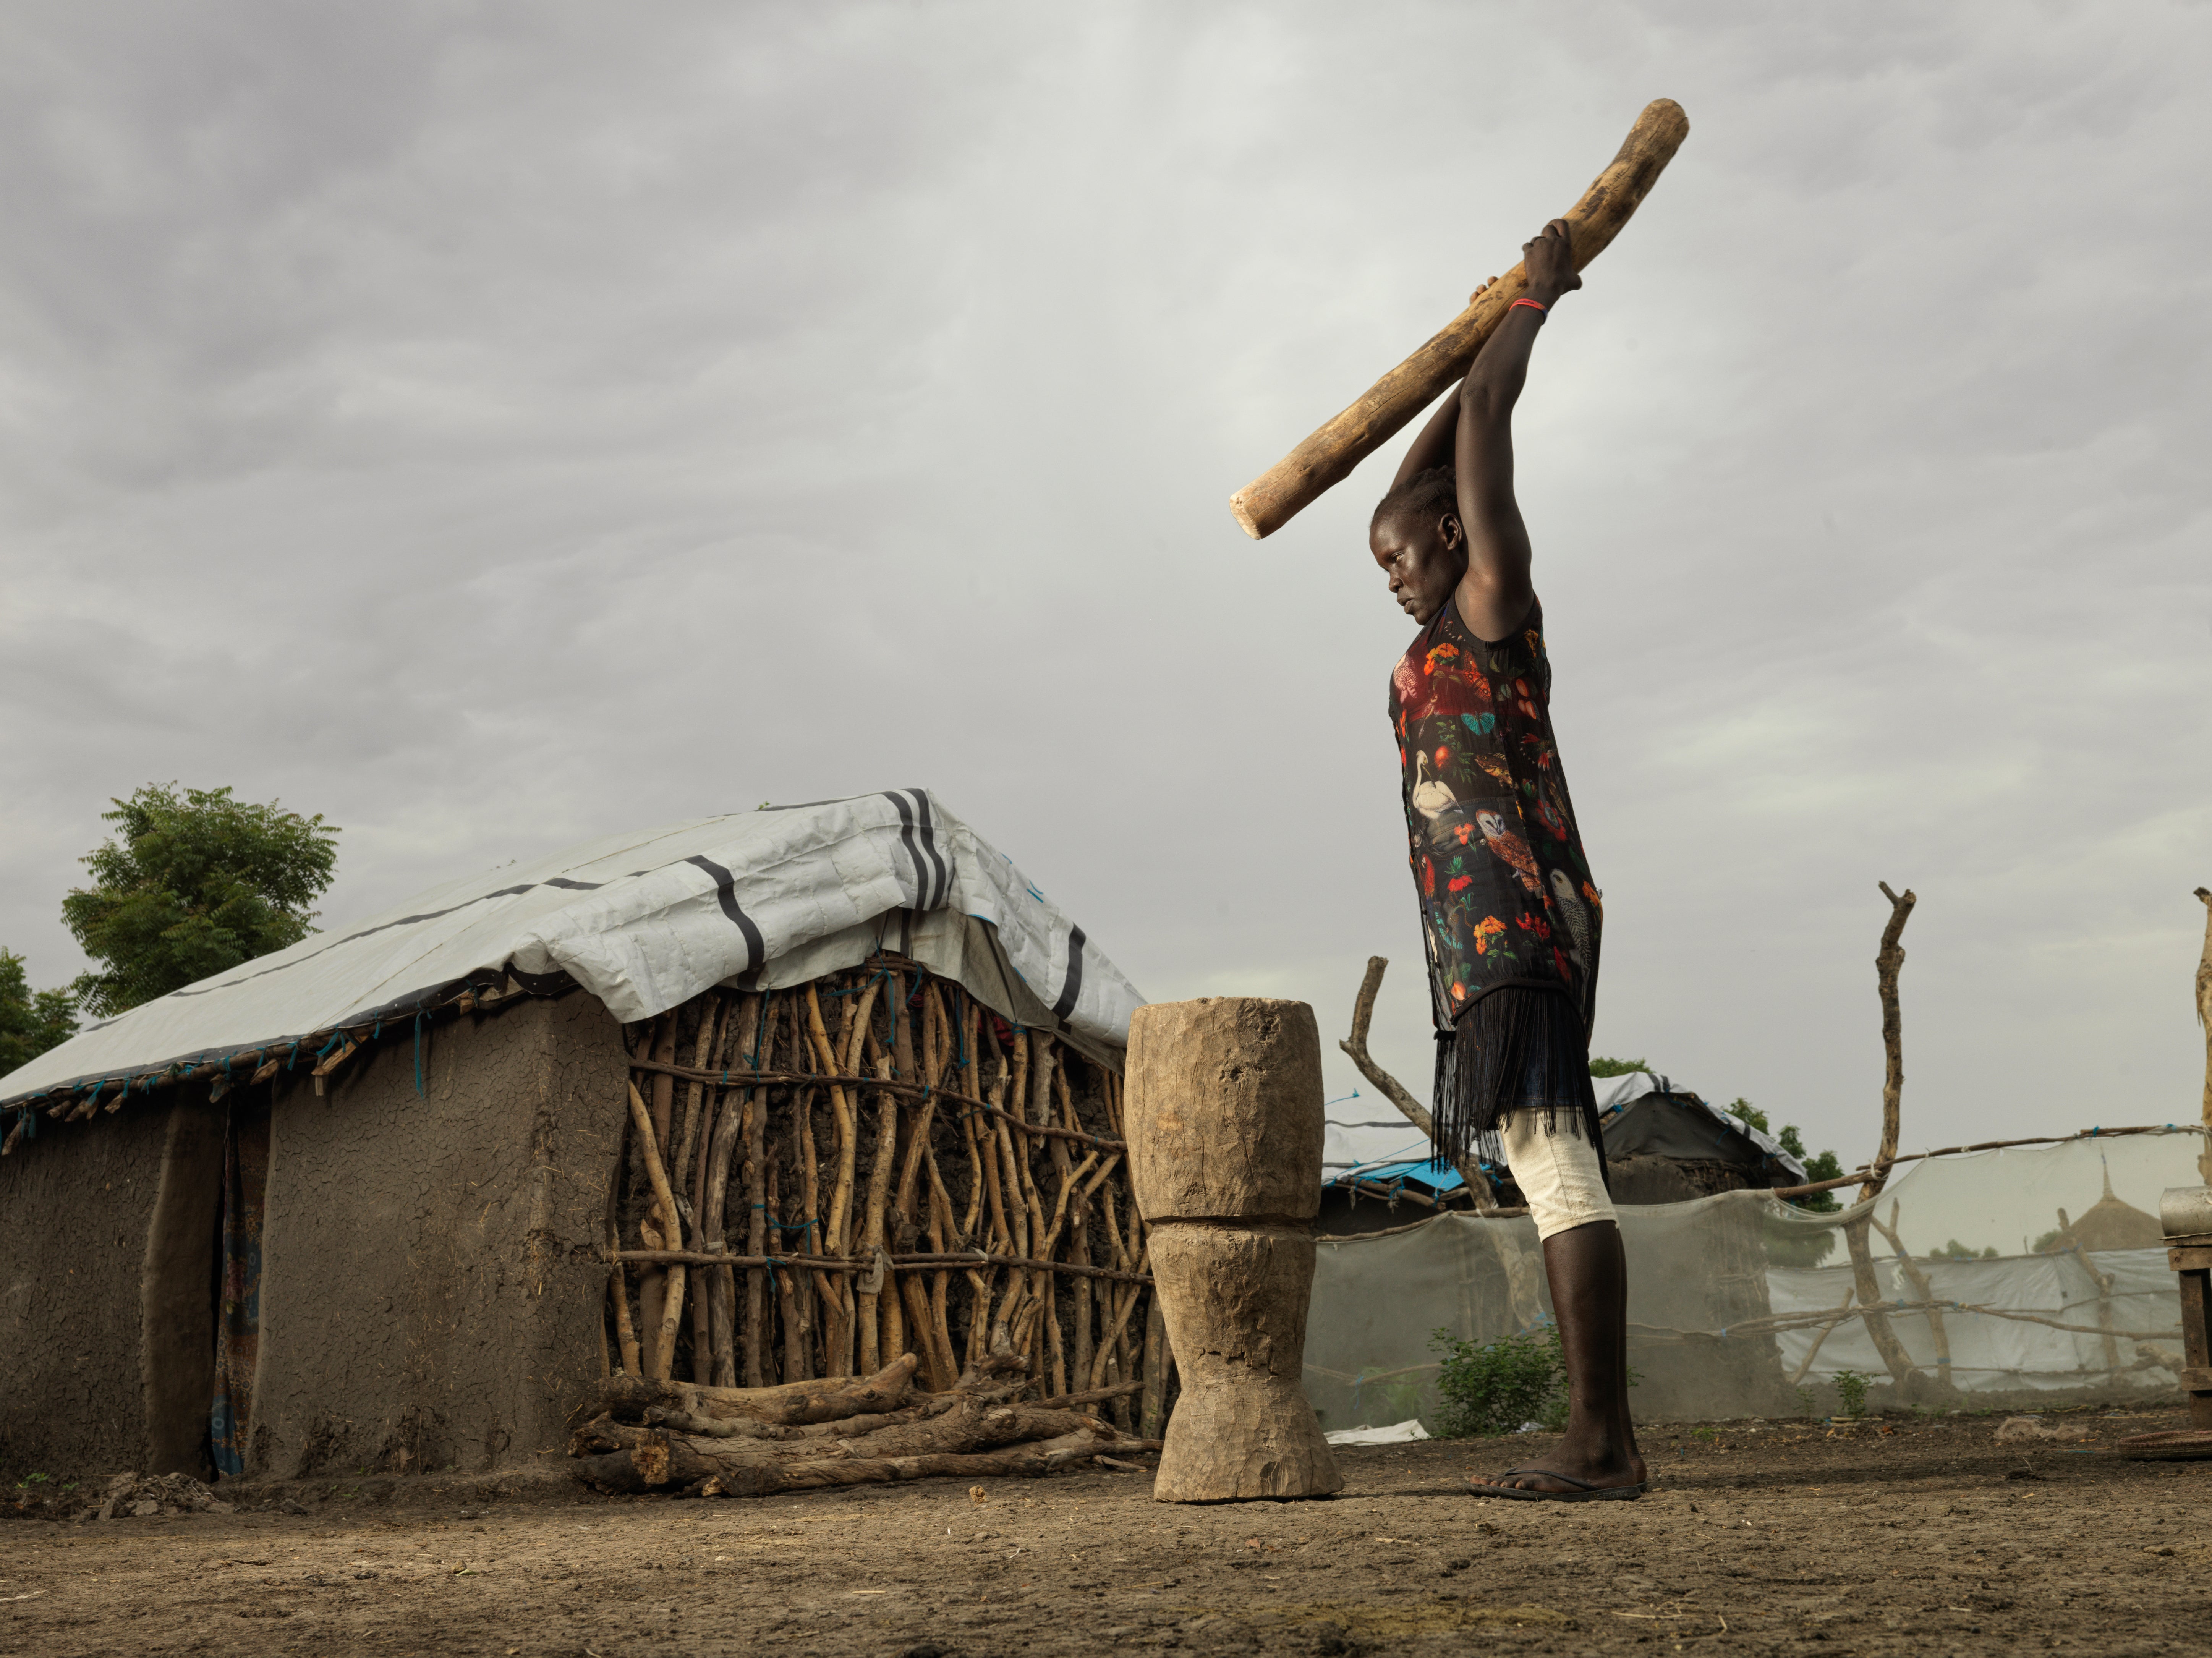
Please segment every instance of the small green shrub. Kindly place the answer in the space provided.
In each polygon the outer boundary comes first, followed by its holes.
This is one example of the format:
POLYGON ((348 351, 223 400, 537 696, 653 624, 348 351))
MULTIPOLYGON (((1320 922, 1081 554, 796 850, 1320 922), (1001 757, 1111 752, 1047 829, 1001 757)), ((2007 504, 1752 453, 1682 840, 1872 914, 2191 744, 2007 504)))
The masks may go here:
POLYGON ((1832 1379, 1839 1398, 1843 1416, 1856 1418, 1865 1415, 1869 1378, 1853 1371, 1844 1370, 1837 1373, 1832 1379))
POLYGON ((1429 1345, 1444 1359, 1436 1384, 1440 1402, 1437 1424, 1439 1437, 1461 1437, 1507 1434, 1532 1420, 1549 1429, 1565 1425, 1568 1399, 1559 1335, 1555 1324, 1480 1345, 1438 1328, 1429 1345))

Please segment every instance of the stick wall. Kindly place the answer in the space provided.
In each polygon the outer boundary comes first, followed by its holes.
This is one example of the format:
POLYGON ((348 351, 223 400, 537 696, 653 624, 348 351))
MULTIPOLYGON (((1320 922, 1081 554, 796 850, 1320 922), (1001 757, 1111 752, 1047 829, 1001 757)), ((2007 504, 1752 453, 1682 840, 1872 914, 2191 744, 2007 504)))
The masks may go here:
POLYGON ((911 960, 881 955, 856 969, 788 989, 750 993, 716 989, 624 1033, 631 1060, 628 1135, 609 1197, 609 1369, 729 1388, 869 1375, 909 1351, 927 1388, 941 1392, 1002 1339, 1025 1359, 1042 1391, 1054 1396, 1112 1389, 1105 1402, 1121 1427, 1165 1414, 1170 1360, 1152 1303, 1146 1232, 1130 1199, 1122 1144, 1120 1078, 1040 1031, 1020 1029, 911 960))

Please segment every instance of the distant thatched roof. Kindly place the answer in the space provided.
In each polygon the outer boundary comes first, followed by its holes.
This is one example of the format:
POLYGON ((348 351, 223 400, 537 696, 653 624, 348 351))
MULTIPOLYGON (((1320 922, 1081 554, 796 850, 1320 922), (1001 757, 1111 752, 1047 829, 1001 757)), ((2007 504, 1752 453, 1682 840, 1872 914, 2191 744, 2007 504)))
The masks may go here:
POLYGON ((2119 1199, 2112 1191, 2107 1169, 2101 1198, 2078 1218, 2068 1223, 2063 1211, 2059 1212, 2063 1229, 2046 1253, 2069 1250, 2077 1242, 2086 1251, 2129 1250, 2159 1248, 2164 1243, 2163 1228, 2154 1217, 2119 1199))

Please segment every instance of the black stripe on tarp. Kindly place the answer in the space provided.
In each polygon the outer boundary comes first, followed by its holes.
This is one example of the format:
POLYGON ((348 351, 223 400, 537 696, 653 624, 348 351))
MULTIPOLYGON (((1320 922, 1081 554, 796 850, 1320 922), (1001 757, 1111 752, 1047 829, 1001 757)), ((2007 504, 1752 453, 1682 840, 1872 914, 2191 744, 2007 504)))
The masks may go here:
POLYGON ((1069 937, 1067 966, 1063 986, 1051 1011, 1056 1020, 1065 1022, 1072 1014, 1079 995, 1082 980, 1082 951, 1086 938, 1080 926, 1072 926, 1069 937))
POLYGON ((914 868, 916 896, 914 907, 918 910, 929 908, 928 897, 931 878, 929 871, 925 867, 916 840, 916 826, 913 810, 903 796, 896 792, 885 792, 882 797, 893 805, 900 817, 900 841, 914 868))
POLYGON ((735 900, 732 890, 734 877, 729 870, 702 855, 693 855, 683 860, 708 873, 716 883, 718 901, 724 914, 738 927, 746 940, 749 954, 744 971, 750 971, 759 967, 765 959, 765 940, 757 926, 742 910, 735 900))
POLYGON ((918 908, 925 911, 943 906, 950 897, 951 872, 945 859, 939 854, 929 799, 926 789, 914 787, 909 790, 917 803, 921 844, 935 870, 936 884, 933 895, 926 894, 925 900, 918 908))

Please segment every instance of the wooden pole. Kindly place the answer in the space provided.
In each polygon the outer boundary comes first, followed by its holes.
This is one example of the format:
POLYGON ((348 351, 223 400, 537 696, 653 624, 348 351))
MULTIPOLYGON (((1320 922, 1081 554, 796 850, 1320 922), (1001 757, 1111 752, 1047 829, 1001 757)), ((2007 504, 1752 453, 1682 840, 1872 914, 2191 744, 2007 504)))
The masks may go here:
POLYGON ((2197 1016, 2206 1035, 2206 1071, 2201 1114, 2207 1132, 2199 1158, 2200 1181, 2212 1185, 2212 890, 2199 886, 2194 895, 2208 907, 2205 943, 2195 980, 2195 996, 2197 1016))
POLYGON ((1872 1226, 1890 1244, 1901 1272, 1925 1309, 1936 1356, 1937 1382, 1946 1387, 1952 1385, 1952 1357, 1941 1305, 1936 1302, 1929 1278, 1902 1243, 1899 1230, 1899 1204, 1893 1198, 1890 1218, 1886 1226, 1876 1215, 1869 1217, 1872 1226))
MULTIPOLYGON (((1503 277, 1476 295, 1458 317, 1279 462, 1231 498, 1231 511, 1249 536, 1264 538, 1351 472, 1359 462, 1436 399, 1446 386, 1463 376, 1479 350, 1526 288, 1525 268, 1518 263, 1503 277)), ((1663 98, 1646 106, 1616 156, 1567 213, 1576 268, 1582 270, 1613 240, 1657 180, 1690 129, 1680 106, 1663 98)))
POLYGON ((1901 934, 1917 899, 1909 887, 1901 896, 1892 891, 1885 882, 1877 884, 1892 905, 1892 915, 1883 932, 1876 962, 1886 1066, 1883 1095, 1883 1125, 1879 1152, 1869 1167, 1856 1201, 1863 1202, 1881 1193, 1895 1159, 1900 1128, 1903 1072, 1901 1054, 1901 1015, 1898 978, 1906 956, 1901 947, 1901 934))
MULTIPOLYGON (((1881 1192, 1895 1158, 1901 1120, 1901 1015, 1897 981, 1905 957, 1899 939, 1917 898, 1909 887, 1900 896, 1881 882, 1880 889, 1892 904, 1892 914, 1884 930, 1876 962, 1886 1060, 1882 1135, 1879 1149, 1858 1193, 1857 1203, 1865 1204, 1881 1192)), ((1917 1370, 1883 1312, 1875 1310, 1884 1300, 1867 1242, 1871 1211, 1844 1227, 1854 1274, 1855 1286, 1869 1336, 1895 1383, 1902 1388, 1917 1370)))
MULTIPOLYGON (((682 1238, 678 1209, 653 1137, 653 1120, 634 1082, 629 1094, 632 1119, 640 1133, 645 1169, 672 1242, 682 1238)), ((680 1265, 665 1268, 664 1303, 658 1334, 647 1360, 650 1374, 656 1379, 668 1380, 672 1370, 675 1339, 681 1315, 687 1269, 680 1265)))

